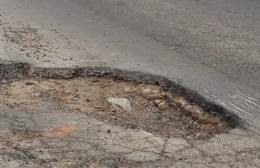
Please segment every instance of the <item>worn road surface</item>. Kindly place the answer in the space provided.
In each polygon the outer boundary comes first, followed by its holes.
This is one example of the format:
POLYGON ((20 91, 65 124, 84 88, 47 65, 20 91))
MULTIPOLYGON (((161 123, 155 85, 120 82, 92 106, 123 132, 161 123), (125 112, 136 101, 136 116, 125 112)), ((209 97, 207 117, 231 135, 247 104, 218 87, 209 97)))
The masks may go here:
MULTIPOLYGON (((71 109, 67 109, 54 102, 44 101, 36 106, 20 108, 5 105, 0 96, 0 138, 0 167, 128 167, 256 167, 260 165, 259 141, 260 125, 260 1, 256 0, 136 0, 129 1, 124 0, 0 0, 0 61, 26 62, 35 67, 108 67, 151 74, 161 75, 187 88, 194 90, 207 99, 221 106, 240 117, 244 120, 246 129, 236 128, 222 134, 217 134, 209 139, 190 141, 179 137, 158 135, 143 129, 130 129, 121 125, 113 124, 98 119, 93 115, 83 114, 71 109)), ((1 85, 9 81, 3 80, 1 85)))
POLYGON ((118 0, 0 0, 1 24, 0 59, 27 62, 37 66, 58 67, 85 66, 108 66, 133 71, 141 71, 165 76, 185 86, 197 91, 202 95, 238 115, 246 121, 248 125, 257 130, 260 126, 260 84, 260 38, 259 34, 260 20, 260 2, 256 0, 225 0, 215 1, 201 0, 197 1, 189 0, 137 0, 131 1, 118 0))
POLYGON ((251 168, 257 168, 260 164, 259 156, 260 138, 253 133, 237 129, 232 130, 229 134, 220 134, 213 137, 207 141, 188 142, 184 139, 171 137, 160 137, 142 130, 134 129, 128 129, 99 121, 94 118, 83 114, 62 109, 59 105, 51 104, 40 104, 37 108, 14 110, 1 108, 1 127, 0 134, 1 138, 0 161, 0 166, 4 168, 34 168, 38 167, 65 168, 78 167, 95 168, 121 167, 124 168, 130 167, 151 168, 155 167, 162 168, 166 167, 179 168, 205 168, 209 167, 216 168, 224 167, 251 168), (41 133, 50 129, 49 134, 48 131, 45 138, 41 133))
POLYGON ((193 104, 162 90, 158 86, 130 83, 109 78, 91 78, 82 77, 71 79, 44 79, 38 78, 14 80, 7 79, 3 80, 0 89, 1 98, 0 107, 0 167, 11 168, 93 168, 130 168, 134 167, 161 168, 167 167, 178 168, 201 168, 206 167, 217 168, 221 167, 256 168, 260 166, 260 136, 249 130, 240 128, 228 128, 224 121, 206 113, 200 108, 193 104), (118 106, 114 106, 107 101, 112 97, 124 97, 130 101, 131 109, 126 111, 118 106))

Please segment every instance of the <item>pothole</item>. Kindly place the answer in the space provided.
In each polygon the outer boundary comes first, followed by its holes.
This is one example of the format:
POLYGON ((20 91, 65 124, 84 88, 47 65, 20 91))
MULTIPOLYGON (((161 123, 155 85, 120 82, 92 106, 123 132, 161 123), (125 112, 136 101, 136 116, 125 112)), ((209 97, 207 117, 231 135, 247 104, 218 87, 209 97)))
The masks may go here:
POLYGON ((199 106, 182 97, 168 91, 163 90, 160 86, 148 84, 143 84, 132 82, 128 82, 114 79, 109 76, 104 76, 100 77, 77 77, 69 79, 36 79, 38 78, 23 79, 3 84, 1 90, 2 100, 3 104, 13 108, 31 108, 44 101, 56 103, 75 112, 81 112, 93 116, 98 120, 132 129, 141 129, 154 134, 166 137, 181 137, 187 140, 202 139, 206 139, 215 134, 226 132, 230 127, 227 121, 220 116, 215 116, 204 110, 199 106), (111 98, 124 100, 130 103, 131 108, 127 110, 119 105, 111 104, 111 98))

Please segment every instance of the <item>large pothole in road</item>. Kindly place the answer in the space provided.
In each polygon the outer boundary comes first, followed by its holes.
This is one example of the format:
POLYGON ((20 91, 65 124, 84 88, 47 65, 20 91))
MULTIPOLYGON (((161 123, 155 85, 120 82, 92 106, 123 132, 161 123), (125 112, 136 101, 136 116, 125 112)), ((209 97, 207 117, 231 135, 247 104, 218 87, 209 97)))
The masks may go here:
POLYGON ((188 140, 201 139, 206 139, 210 137, 214 134, 226 132, 229 128, 229 124, 220 116, 215 116, 205 111, 200 107, 184 98, 164 90, 160 87, 155 85, 139 84, 132 82, 128 82, 116 80, 104 76, 99 78, 93 77, 80 77, 69 79, 38 79, 34 78, 15 81, 8 83, 2 85, 2 102, 12 108, 19 108, 23 107, 30 108, 44 101, 57 103, 64 107, 76 112, 81 112, 93 116, 99 120, 109 123, 133 129, 142 129, 157 135, 161 135, 167 137, 181 137, 188 140))

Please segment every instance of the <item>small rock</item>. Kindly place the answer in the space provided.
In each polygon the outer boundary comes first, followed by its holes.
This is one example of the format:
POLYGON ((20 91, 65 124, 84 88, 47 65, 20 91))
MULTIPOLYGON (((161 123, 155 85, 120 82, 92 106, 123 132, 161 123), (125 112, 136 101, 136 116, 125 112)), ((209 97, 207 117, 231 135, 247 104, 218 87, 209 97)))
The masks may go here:
POLYGON ((70 94, 71 92, 71 90, 67 89, 63 91, 65 94, 70 94))
POLYGON ((131 88, 129 87, 125 87, 124 90, 126 92, 130 92, 131 90, 131 88))
POLYGON ((198 106, 192 105, 185 105, 187 106, 183 107, 182 111, 184 114, 188 114, 194 117, 198 117, 200 118, 203 114, 204 113, 203 109, 199 108, 198 106))
POLYGON ((197 139, 207 139, 209 136, 210 135, 206 132, 199 132, 201 133, 197 133, 196 136, 197 139))
POLYGON ((148 88, 143 88, 142 93, 144 94, 148 94, 152 92, 152 90, 148 88))
POLYGON ((193 106, 191 105, 186 105, 184 108, 185 110, 190 112, 191 114, 193 111, 193 106))
POLYGON ((115 108, 120 107, 124 109, 125 111, 130 112, 132 109, 131 105, 129 100, 125 98, 109 98, 107 101, 115 107, 115 108))
POLYGON ((160 104, 162 101, 163 100, 156 100, 154 101, 156 105, 160 104))
POLYGON ((99 105, 96 105, 93 107, 97 110, 101 110, 99 111, 103 110, 103 106, 99 105))
POLYGON ((192 107, 194 108, 194 112, 198 114, 199 115, 203 115, 204 113, 203 109, 197 106, 192 107))
POLYGON ((165 110, 168 106, 164 101, 158 104, 158 108, 161 110, 165 110))
POLYGON ((188 105, 187 99, 186 101, 184 98, 180 97, 175 97, 175 99, 174 97, 172 101, 179 107, 183 107, 182 108, 186 106, 187 105, 188 105))

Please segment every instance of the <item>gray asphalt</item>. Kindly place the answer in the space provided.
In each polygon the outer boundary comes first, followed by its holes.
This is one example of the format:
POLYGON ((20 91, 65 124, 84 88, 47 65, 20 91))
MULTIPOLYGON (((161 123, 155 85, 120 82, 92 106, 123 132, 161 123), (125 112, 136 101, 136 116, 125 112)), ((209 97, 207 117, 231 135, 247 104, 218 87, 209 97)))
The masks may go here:
MULTIPOLYGON (((1 19, 3 23, 2 27, 17 27, 27 25, 37 28, 42 41, 48 41, 52 48, 47 62, 33 57, 28 57, 17 48, 19 44, 12 44, 4 40, 0 42, 0 58, 4 60, 28 62, 36 66, 58 67, 83 66, 107 66, 129 70, 146 72, 165 76, 185 86, 197 91, 202 95, 245 119, 250 127, 260 130, 260 1, 256 0, 148 0, 54 0, 0 0, 1 19)), ((0 31, 0 38, 4 39, 4 31, 0 31)))

